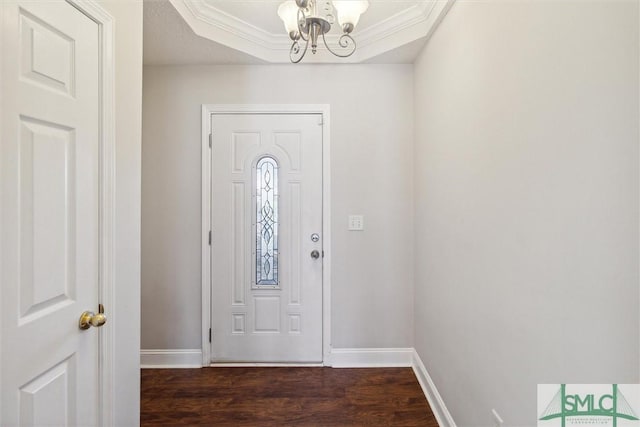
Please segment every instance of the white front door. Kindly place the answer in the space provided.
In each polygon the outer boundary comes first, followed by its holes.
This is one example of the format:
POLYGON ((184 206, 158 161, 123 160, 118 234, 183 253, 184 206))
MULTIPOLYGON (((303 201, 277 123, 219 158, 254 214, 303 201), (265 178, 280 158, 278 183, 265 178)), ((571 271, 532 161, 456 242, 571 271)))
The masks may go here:
POLYGON ((99 112, 99 75, 100 36, 98 24, 70 4, 62 1, 5 1, 1 4, 4 20, 2 26, 2 104, 0 144, 2 231, 0 247, 2 256, 1 299, 2 352, 1 357, 1 426, 90 426, 99 424, 99 338, 97 329, 80 330, 77 322, 84 310, 97 311, 99 282, 99 112))
POLYGON ((212 114, 212 180, 211 209, 212 239, 211 257, 212 297, 212 362, 322 362, 322 143, 322 114, 212 114))

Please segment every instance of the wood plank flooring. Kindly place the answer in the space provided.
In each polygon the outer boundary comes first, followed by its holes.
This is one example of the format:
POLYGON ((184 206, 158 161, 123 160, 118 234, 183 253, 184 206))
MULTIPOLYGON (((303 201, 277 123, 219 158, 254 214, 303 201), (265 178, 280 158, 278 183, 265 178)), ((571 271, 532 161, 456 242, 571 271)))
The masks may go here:
POLYGON ((263 368, 254 367, 222 368, 217 367, 198 369, 143 369, 141 375, 141 426, 176 426, 181 425, 204 426, 412 426, 437 427, 437 423, 411 368, 338 369, 317 367, 286 367, 263 368))

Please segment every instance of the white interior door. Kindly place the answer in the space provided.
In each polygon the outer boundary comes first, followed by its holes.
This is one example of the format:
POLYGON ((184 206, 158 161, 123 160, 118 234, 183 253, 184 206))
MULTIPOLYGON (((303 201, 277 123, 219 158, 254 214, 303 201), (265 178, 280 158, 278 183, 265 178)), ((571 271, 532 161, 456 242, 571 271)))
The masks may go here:
POLYGON ((96 329, 79 330, 78 321, 82 311, 97 309, 99 284, 99 69, 100 39, 98 24, 65 1, 3 1, 2 50, 2 105, 0 145, 2 224, 1 324, 2 328, 1 389, 2 426, 44 426, 95 425, 99 423, 99 337, 96 329))
POLYGON ((211 250, 212 304, 212 362, 322 362, 322 114, 212 114, 212 186, 211 202, 212 246, 211 250))

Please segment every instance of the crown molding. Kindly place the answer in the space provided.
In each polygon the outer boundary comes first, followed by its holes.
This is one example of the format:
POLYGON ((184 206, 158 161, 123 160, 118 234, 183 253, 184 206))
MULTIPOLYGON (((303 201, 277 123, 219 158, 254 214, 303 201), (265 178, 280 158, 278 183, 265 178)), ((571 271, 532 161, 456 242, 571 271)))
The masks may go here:
MULTIPOLYGON (((292 42, 286 34, 274 34, 221 10, 205 0, 168 0, 197 35, 271 63, 289 63, 289 51, 292 42)), ((318 63, 358 63, 395 49, 419 39, 430 37, 456 0, 424 0, 405 9, 372 26, 354 34, 358 48, 352 56, 347 58, 338 58, 328 54, 321 54, 327 49, 318 45, 319 54, 306 56, 305 62, 318 63)), ((327 35, 327 42, 331 45, 337 43, 338 34, 327 35)))

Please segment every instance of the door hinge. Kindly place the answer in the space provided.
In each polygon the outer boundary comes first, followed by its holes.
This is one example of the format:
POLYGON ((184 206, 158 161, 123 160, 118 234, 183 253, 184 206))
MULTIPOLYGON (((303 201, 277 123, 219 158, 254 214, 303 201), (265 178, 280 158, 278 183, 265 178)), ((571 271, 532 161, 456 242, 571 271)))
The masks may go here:
POLYGON ((213 329, 209 328, 209 341, 211 344, 212 340, 212 330, 213 329))
POLYGON ((322 252, 322 258, 324 258, 325 254, 323 249, 322 252))
POLYGON ((212 146, 212 133, 210 133, 209 136, 209 148, 213 147, 212 146))
POLYGON ((208 240, 208 244, 211 245, 212 241, 212 233, 213 232, 209 231, 208 240))

